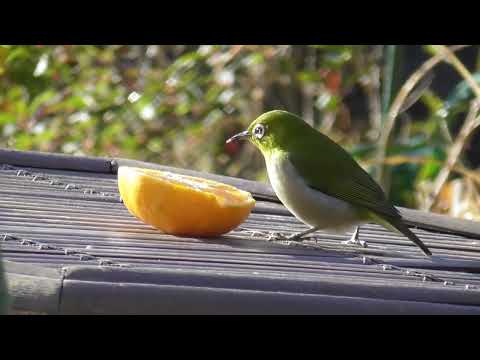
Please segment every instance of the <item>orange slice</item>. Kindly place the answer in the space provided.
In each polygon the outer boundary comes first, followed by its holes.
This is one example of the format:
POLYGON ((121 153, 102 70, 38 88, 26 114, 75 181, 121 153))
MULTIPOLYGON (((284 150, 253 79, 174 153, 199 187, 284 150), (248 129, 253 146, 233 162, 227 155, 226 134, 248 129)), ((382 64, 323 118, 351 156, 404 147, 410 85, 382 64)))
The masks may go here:
POLYGON ((255 201, 249 192, 243 191, 232 186, 210 180, 163 171, 140 168, 121 166, 118 170, 118 186, 120 194, 127 209, 135 216, 144 222, 169 234, 177 235, 205 237, 220 235, 230 231, 238 226, 247 218, 255 204, 255 201))

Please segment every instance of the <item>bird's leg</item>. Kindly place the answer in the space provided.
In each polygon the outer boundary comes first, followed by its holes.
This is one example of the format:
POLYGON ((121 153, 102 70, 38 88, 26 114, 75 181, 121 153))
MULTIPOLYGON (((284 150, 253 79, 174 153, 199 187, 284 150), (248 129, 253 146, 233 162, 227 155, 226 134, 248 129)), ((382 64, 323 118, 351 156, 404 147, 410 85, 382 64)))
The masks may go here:
POLYGON ((367 247, 367 243, 364 241, 359 240, 359 231, 360 227, 358 226, 356 226, 355 230, 350 239, 346 241, 342 241, 342 244, 347 245, 354 245, 364 247, 364 248, 367 247))
POLYGON ((320 228, 316 227, 312 227, 312 228, 306 230, 302 232, 296 233, 289 236, 286 236, 279 232, 271 233, 271 236, 269 236, 268 240, 280 240, 299 241, 303 241, 302 237, 306 235, 314 232, 318 230, 320 228))
POLYGON ((294 241, 303 241, 302 237, 309 234, 314 232, 318 230, 320 228, 316 227, 312 227, 309 229, 305 230, 305 231, 293 234, 292 235, 287 237, 287 240, 294 241))
POLYGON ((287 237, 280 232, 276 232, 270 231, 272 232, 268 232, 267 237, 267 241, 278 240, 285 240, 286 238, 287 237))

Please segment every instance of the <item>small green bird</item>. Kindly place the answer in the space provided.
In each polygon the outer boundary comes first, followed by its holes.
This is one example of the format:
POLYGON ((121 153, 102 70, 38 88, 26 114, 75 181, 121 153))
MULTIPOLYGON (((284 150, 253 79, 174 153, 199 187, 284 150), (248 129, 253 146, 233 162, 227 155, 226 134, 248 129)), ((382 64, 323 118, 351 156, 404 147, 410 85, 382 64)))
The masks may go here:
POLYGON ((389 202, 381 188, 366 171, 362 169, 347 151, 323 134, 314 129, 299 117, 286 111, 275 110, 263 114, 251 123, 247 130, 231 137, 227 142, 237 139, 248 139, 261 151, 265 159, 270 183, 281 202, 300 220, 312 228, 290 236, 289 240, 298 240, 303 236, 321 229, 329 229, 337 231, 346 231, 355 227, 352 238, 343 243, 365 245, 365 243, 358 240, 359 225, 369 222, 380 224, 388 229, 402 233, 412 241, 427 255, 431 255, 430 251, 406 225, 397 209, 389 202))

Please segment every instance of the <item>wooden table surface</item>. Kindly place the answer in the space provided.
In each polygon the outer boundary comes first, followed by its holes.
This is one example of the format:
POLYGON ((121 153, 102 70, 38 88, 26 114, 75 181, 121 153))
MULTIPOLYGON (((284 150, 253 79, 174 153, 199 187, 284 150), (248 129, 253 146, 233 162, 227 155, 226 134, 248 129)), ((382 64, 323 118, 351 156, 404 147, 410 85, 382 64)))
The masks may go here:
POLYGON ((347 247, 341 244, 351 234, 337 235, 319 231, 300 244, 269 240, 269 232, 292 233, 306 228, 281 205, 268 185, 245 180, 120 159, 90 158, 7 150, 0 150, 0 244, 13 311, 55 314, 480 314, 480 223, 401 208, 413 230, 433 252, 432 260, 427 258, 407 239, 373 224, 360 227, 360 239, 368 242, 366 249, 347 247), (220 180, 251 192, 257 200, 257 205, 248 219, 237 229, 221 237, 206 239, 165 235, 133 217, 123 205, 117 190, 116 169, 124 164, 162 169, 220 180))

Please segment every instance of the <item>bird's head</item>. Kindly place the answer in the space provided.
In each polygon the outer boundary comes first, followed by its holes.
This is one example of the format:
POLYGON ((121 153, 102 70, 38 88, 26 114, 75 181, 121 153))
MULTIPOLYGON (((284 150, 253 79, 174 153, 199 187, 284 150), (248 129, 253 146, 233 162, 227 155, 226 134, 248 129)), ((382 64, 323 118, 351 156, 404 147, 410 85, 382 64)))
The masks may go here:
POLYGON ((249 140, 265 154, 270 152, 275 149, 287 149, 289 144, 293 138, 300 136, 304 130, 310 126, 301 119, 301 118, 289 112, 278 110, 274 110, 265 113, 260 116, 251 123, 248 129, 233 136, 227 140, 227 143, 234 140, 249 140))

